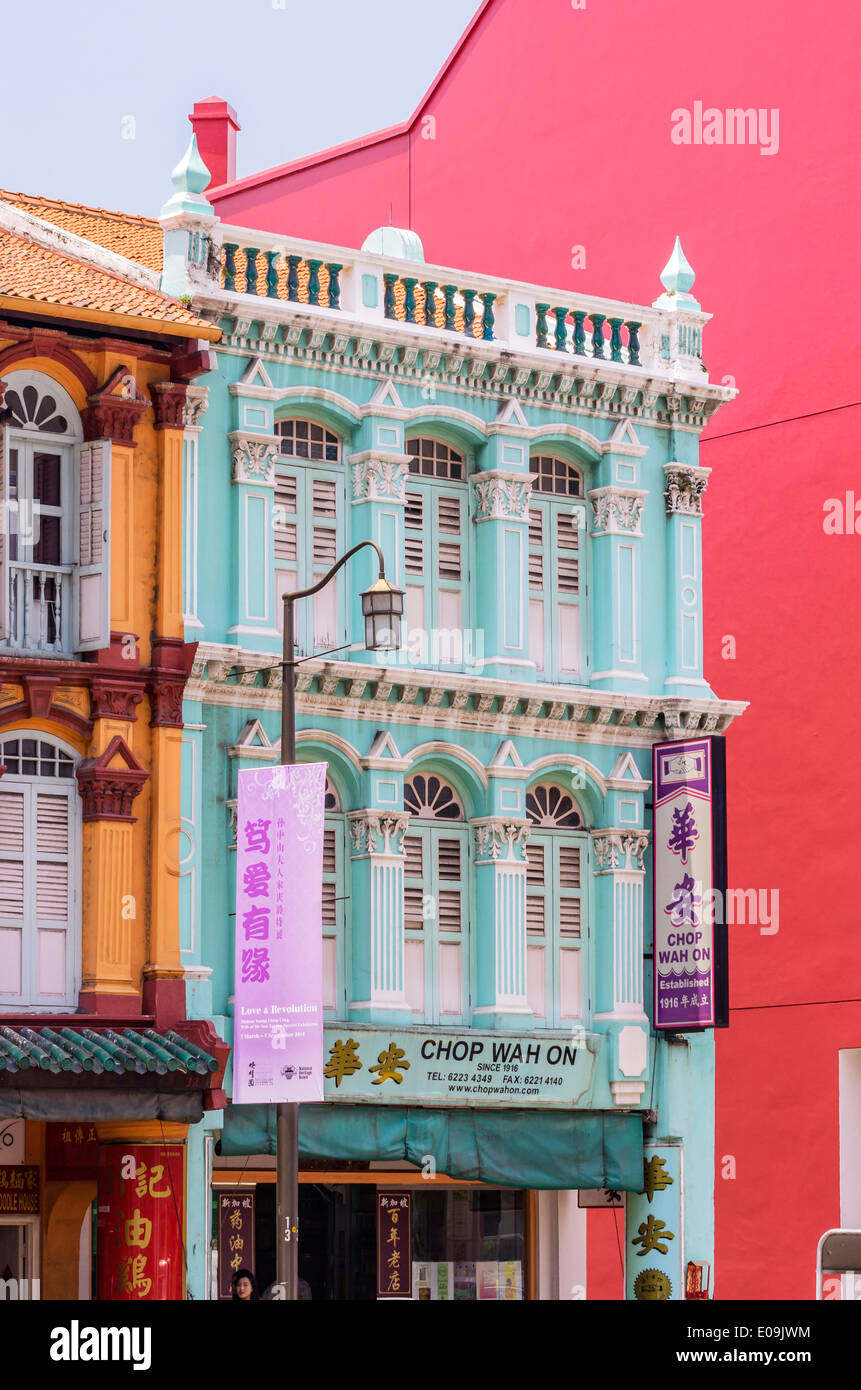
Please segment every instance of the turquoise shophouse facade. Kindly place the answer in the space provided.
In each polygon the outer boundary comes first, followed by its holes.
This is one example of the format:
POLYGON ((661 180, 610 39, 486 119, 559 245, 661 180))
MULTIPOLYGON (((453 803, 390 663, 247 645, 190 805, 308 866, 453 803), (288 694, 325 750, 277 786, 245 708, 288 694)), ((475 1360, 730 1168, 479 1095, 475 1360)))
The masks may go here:
MULTIPOLYGON (((653 307, 629 305, 427 265, 416 233, 383 227, 358 252, 220 224, 202 193, 209 178, 193 146, 173 177, 178 190, 164 210, 165 287, 222 326, 216 368, 198 389, 185 440, 185 640, 199 643, 184 703, 182 930, 190 1016, 209 1017, 228 1041, 232 1029, 235 802, 239 770, 279 760, 281 593, 313 583, 352 544, 369 537, 383 548, 388 576, 407 593, 403 648, 395 653, 366 652, 358 596, 374 577, 372 551, 362 551, 318 598, 300 608, 297 755, 328 764, 323 916, 328 1107, 303 1112, 302 1153, 309 1167, 384 1172, 414 1183, 419 1246, 425 1195, 469 1178, 486 1183, 467 1203, 481 1247, 476 1254, 447 1207, 451 1248, 418 1247, 418 1258, 450 1261, 469 1298, 485 1276, 474 1262, 496 1252, 522 1295, 563 1298, 588 1287, 583 1193, 625 1190, 626 1296, 683 1296, 686 1263, 713 1261, 713 1036, 707 1031, 673 1043, 651 1030, 650 746, 698 732, 721 734, 744 706, 718 699, 703 679, 701 524, 708 470, 698 466, 699 431, 732 391, 710 383, 700 354, 705 315, 690 292, 694 277, 677 244, 653 307)), ((211 1186, 221 1172, 272 1166, 273 1119, 263 1107, 228 1107, 201 1126, 189 1165, 190 1283, 197 1297, 210 1294, 211 1186)), ((311 1296, 364 1296, 361 1273, 323 1293, 314 1271, 340 1259, 313 1213, 301 1231, 311 1296)), ((326 1192, 347 1192, 353 1214, 340 1234, 358 1267, 367 1249, 355 1193, 328 1175, 326 1192)))

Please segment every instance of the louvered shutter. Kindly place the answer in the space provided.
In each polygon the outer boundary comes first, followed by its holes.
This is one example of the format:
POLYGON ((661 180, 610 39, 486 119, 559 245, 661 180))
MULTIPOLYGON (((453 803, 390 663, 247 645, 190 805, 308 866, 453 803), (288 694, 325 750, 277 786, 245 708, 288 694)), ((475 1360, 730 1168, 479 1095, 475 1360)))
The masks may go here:
POLYGON ((11 528, 12 518, 6 505, 8 484, 8 464, 9 432, 7 426, 0 426, 0 508, 2 508, 2 525, 0 525, 0 641, 9 642, 10 628, 8 562, 8 535, 11 528))
POLYGON ((81 651, 94 650, 108 646, 110 641, 110 479, 111 441, 99 441, 80 446, 78 467, 77 586, 77 629, 75 649, 81 651))

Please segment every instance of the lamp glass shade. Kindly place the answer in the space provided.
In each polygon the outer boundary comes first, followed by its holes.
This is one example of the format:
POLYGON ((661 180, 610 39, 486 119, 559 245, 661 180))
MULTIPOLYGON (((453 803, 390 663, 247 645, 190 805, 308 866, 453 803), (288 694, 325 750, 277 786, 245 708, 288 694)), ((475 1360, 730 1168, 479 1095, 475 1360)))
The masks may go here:
POLYGON ((401 646, 400 637, 401 620, 404 610, 404 592, 394 587, 381 576, 368 590, 362 593, 362 610, 365 621, 366 650, 376 650, 397 649, 401 646))

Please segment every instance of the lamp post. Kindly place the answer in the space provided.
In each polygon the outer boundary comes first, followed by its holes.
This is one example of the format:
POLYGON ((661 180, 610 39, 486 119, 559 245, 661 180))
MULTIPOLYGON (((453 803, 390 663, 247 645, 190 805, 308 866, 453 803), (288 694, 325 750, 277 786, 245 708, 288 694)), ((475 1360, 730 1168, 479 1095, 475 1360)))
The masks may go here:
MULTIPOLYGON (((400 622, 404 607, 404 593, 386 581, 383 553, 375 541, 363 540, 346 552, 316 584, 306 589, 284 593, 281 723, 281 764, 288 765, 296 762, 295 689, 295 671, 302 658, 295 657, 295 605, 298 600, 312 596, 324 588, 354 554, 368 545, 375 550, 379 565, 379 577, 362 595, 362 609, 365 625, 365 645, 368 650, 394 649, 400 645, 400 622)), ((276 1192, 277 1236, 276 1243, 277 1281, 286 1300, 296 1300, 298 1280, 298 1149, 299 1105, 295 1103, 279 1103, 276 1108, 276 1192)))

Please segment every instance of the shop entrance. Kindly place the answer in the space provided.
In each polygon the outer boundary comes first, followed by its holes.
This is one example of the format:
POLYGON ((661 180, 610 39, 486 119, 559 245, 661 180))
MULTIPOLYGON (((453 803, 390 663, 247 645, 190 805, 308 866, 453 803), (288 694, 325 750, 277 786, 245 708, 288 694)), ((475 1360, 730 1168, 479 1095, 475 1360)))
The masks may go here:
POLYGON ((0 1299, 39 1299, 38 1224, 36 1219, 0 1218, 0 1299))

